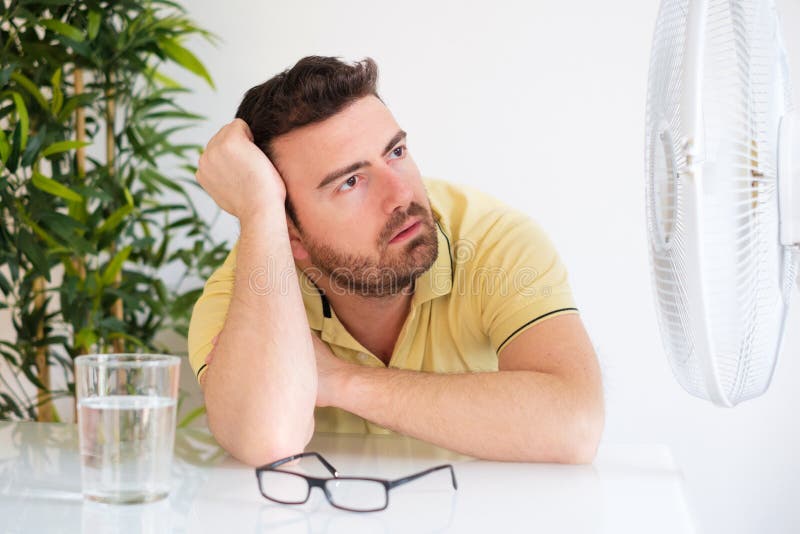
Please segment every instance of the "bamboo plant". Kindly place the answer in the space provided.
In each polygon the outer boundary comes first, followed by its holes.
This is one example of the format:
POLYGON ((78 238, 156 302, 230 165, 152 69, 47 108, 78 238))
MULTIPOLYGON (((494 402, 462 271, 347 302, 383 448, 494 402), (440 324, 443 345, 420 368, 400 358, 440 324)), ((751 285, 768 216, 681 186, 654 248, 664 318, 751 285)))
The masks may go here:
POLYGON ((175 64, 192 72, 213 87, 212 79, 199 59, 184 45, 193 35, 214 41, 212 35, 194 25, 180 5, 168 0, 68 0, 2 1, 0 21, 0 247, 0 307, 10 310, 15 338, 0 340, 0 419, 58 420, 52 400, 74 394, 73 357, 88 352, 165 351, 156 341, 156 334, 169 329, 186 336, 191 307, 201 291, 200 284, 227 255, 226 245, 212 240, 209 222, 199 214, 192 200, 194 165, 201 147, 176 141, 182 131, 203 119, 176 104, 175 97, 190 90, 163 74, 164 65, 175 64), (165 270, 180 271, 177 282, 167 285, 162 278, 165 270), (64 387, 54 387, 50 379, 55 372, 63 375, 64 387))

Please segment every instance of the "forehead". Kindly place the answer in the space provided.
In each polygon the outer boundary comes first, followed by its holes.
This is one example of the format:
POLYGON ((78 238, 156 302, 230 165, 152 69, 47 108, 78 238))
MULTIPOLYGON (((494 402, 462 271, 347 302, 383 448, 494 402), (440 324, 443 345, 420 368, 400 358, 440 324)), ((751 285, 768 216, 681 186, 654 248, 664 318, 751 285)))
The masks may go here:
POLYGON ((386 106, 377 98, 371 95, 356 101, 335 115, 321 122, 301 127, 274 139, 272 143, 272 152, 282 176, 286 182, 316 184, 329 172, 361 160, 371 160, 380 156, 386 144, 399 130, 399 126, 386 106))

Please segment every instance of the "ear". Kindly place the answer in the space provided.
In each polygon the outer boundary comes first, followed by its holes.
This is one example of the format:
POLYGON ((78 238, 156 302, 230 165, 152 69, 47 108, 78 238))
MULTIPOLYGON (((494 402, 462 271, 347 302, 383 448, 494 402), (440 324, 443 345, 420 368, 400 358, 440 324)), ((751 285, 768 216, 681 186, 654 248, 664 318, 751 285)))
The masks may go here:
POLYGON ((303 261, 308 259, 309 255, 303 243, 300 233, 291 219, 287 214, 286 218, 291 249, 294 258, 299 261, 303 261))

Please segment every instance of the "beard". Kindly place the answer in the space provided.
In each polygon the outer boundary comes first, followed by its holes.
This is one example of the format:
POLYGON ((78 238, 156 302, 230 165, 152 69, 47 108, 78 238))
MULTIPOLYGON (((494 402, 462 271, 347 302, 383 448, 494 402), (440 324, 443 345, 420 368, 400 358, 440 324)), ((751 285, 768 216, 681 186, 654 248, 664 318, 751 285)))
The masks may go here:
POLYGON ((365 297, 381 298, 396 295, 407 290, 411 290, 416 279, 430 268, 438 257, 438 239, 436 227, 430 210, 413 201, 405 213, 395 213, 387 223, 378 240, 379 256, 377 260, 366 256, 352 254, 337 250, 320 241, 303 236, 304 245, 309 255, 310 262, 320 273, 306 273, 312 281, 316 280, 314 275, 321 274, 327 276, 330 280, 332 291, 342 294, 349 293, 365 297), (407 224, 409 219, 416 216, 420 217, 420 234, 394 250, 389 250, 389 241, 407 224))

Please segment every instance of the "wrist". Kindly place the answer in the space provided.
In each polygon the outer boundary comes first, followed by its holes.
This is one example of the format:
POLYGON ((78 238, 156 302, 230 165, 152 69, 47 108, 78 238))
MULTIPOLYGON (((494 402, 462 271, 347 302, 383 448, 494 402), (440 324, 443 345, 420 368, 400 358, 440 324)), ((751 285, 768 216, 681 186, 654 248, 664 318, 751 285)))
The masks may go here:
POLYGON ((367 390, 364 386, 369 383, 369 374, 378 370, 355 364, 348 364, 339 368, 335 376, 333 389, 336 393, 335 406, 352 412, 359 407, 363 408, 365 404, 370 402, 369 396, 367 390))
POLYGON ((260 227, 276 225, 279 227, 286 227, 286 217, 285 204, 277 199, 272 198, 266 201, 258 202, 237 214, 241 227, 260 227))

